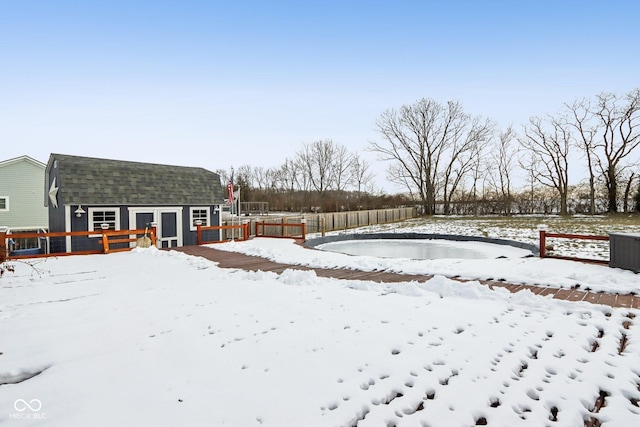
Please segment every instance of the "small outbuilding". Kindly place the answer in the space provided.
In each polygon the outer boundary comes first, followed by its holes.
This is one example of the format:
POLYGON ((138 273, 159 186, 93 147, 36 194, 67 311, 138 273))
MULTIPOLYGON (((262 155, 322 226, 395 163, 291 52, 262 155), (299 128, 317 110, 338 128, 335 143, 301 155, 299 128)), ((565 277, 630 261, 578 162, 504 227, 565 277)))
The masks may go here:
MULTIPOLYGON (((162 248, 178 247, 197 243, 196 224, 208 226, 221 224, 221 207, 224 202, 224 194, 219 175, 203 168, 178 166, 84 157, 60 154, 51 154, 45 170, 45 204, 48 208, 49 228, 51 232, 62 231, 97 231, 107 228, 111 230, 142 229, 155 225, 157 230, 157 245, 162 248)), ((99 234, 93 236, 79 236, 67 237, 64 250, 51 247, 52 251, 69 251, 93 249, 98 247, 99 234)))

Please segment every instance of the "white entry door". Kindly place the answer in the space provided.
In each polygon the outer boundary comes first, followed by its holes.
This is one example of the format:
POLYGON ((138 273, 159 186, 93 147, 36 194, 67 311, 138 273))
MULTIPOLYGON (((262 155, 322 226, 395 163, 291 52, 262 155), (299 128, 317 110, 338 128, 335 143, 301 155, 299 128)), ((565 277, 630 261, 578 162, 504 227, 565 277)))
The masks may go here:
POLYGON ((178 207, 150 207, 148 208, 129 208, 129 223, 137 229, 143 229, 153 223, 157 223, 157 246, 160 248, 167 248, 183 246, 182 225, 182 208, 178 207))

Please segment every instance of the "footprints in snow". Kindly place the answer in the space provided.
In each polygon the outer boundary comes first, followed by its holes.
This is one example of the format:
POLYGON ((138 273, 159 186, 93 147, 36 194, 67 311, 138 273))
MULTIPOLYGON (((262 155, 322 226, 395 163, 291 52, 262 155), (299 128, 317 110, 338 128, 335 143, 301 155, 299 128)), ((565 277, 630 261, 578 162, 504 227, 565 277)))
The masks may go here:
MULTIPOLYGON (((614 380, 623 364, 617 365, 614 353, 624 355, 632 347, 633 315, 617 315, 621 320, 610 318, 607 327, 598 325, 596 317, 589 313, 565 312, 566 316, 583 319, 575 322, 585 330, 567 334, 551 325, 547 330, 543 325, 550 325, 550 316, 539 315, 539 329, 535 322, 527 329, 511 335, 511 339, 495 338, 499 345, 478 347, 483 350, 496 351, 492 356, 489 352, 487 359, 489 369, 477 372, 475 363, 455 357, 455 338, 462 333, 466 340, 472 339, 479 325, 455 326, 438 331, 437 327, 417 331, 414 339, 408 339, 405 344, 388 347, 388 366, 410 368, 406 378, 397 378, 403 374, 391 371, 372 375, 361 367, 356 371, 365 377, 357 381, 340 378, 338 383, 345 383, 346 390, 353 390, 352 385, 360 386, 354 395, 343 394, 343 399, 330 402, 321 409, 334 411, 351 409, 350 425, 354 426, 374 414, 379 418, 383 414, 399 419, 415 414, 422 419, 421 412, 432 410, 461 410, 453 403, 458 395, 458 388, 479 382, 479 389, 493 383, 498 388, 487 397, 484 408, 476 405, 474 420, 476 425, 490 425, 492 411, 506 412, 524 420, 531 420, 542 415, 552 422, 566 422, 576 414, 563 412, 573 407, 560 404, 569 396, 555 398, 559 385, 580 394, 586 388, 581 385, 590 369, 600 365, 611 366, 611 372, 604 372, 605 377, 614 380), (416 351, 425 352, 431 359, 417 370, 410 367, 416 351), (589 353, 606 349, 607 357, 588 357, 589 353), (353 406, 358 399, 364 400, 354 417, 353 406)), ((624 397, 632 413, 640 415, 640 371, 633 371, 636 375, 637 391, 618 391, 616 397, 624 397)), ((521 324, 512 317, 524 315, 510 308, 483 325, 501 324, 521 329, 521 324)), ((588 412, 595 413, 605 408, 613 393, 602 389, 595 404, 589 405, 587 398, 583 403, 588 412)), ((524 316, 534 320, 537 313, 528 311, 524 316)), ((480 351, 476 357, 483 357, 480 351)))

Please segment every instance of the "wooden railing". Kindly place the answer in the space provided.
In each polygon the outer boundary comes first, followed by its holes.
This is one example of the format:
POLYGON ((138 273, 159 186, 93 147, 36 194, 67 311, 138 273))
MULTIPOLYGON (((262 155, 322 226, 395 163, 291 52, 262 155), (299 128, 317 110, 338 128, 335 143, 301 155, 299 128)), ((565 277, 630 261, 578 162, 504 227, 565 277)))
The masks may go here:
MULTIPOLYGON (((226 239, 220 238, 217 240, 205 240, 203 237, 204 231, 213 230, 220 230, 218 231, 227 230, 239 230, 237 240, 247 240, 249 237, 249 224, 247 223, 236 225, 212 226, 207 226, 197 225, 197 245, 217 243, 223 242, 228 240, 226 239)), ((236 237, 232 234, 232 240, 236 237)))
POLYGON ((539 246, 540 252, 540 258, 550 258, 586 262, 602 264, 609 264, 609 260, 602 260, 556 255, 551 255, 547 254, 547 238, 560 238, 571 239, 588 240, 609 241, 609 236, 587 235, 556 233, 549 233, 544 230, 540 230, 539 234, 540 238, 540 242, 539 246))
POLYGON ((128 251, 136 247, 130 244, 136 242, 139 240, 138 234, 143 234, 143 237, 149 237, 151 241, 151 246, 156 246, 156 237, 155 228, 151 229, 152 230, 145 229, 118 231, 109 230, 102 233, 102 238, 98 243, 103 245, 104 253, 128 251), (120 243, 129 243, 129 247, 111 248, 110 245, 120 243), (135 235, 135 237, 131 237, 131 235, 135 235))
POLYGON ((300 223, 274 223, 260 222, 256 222, 256 236, 267 237, 276 237, 295 238, 299 238, 304 240, 306 237, 306 221, 304 220, 300 223), (284 232, 285 228, 300 228, 300 236, 288 235, 284 232), (280 228, 280 234, 267 234, 267 227, 275 227, 280 228), (260 232, 260 228, 262 228, 262 233, 260 232))
POLYGON ((36 258, 73 255, 96 254, 115 252, 128 251, 136 246, 130 244, 136 242, 141 237, 148 236, 151 240, 152 245, 156 246, 156 230, 153 228, 149 229, 115 230, 80 231, 66 232, 40 232, 8 234, 4 232, 0 233, 0 245, 7 253, 7 259, 13 259, 36 258), (21 239, 29 239, 33 238, 40 239, 48 246, 51 238, 65 238, 75 236, 81 236, 86 237, 93 236, 97 236, 97 241, 100 248, 94 249, 77 250, 73 251, 64 244, 64 250, 51 252, 49 247, 40 248, 42 253, 32 253, 36 248, 15 249, 9 244, 9 240, 14 237, 21 239), (117 245, 119 246, 124 243, 129 244, 124 247, 113 247, 110 245, 117 245))

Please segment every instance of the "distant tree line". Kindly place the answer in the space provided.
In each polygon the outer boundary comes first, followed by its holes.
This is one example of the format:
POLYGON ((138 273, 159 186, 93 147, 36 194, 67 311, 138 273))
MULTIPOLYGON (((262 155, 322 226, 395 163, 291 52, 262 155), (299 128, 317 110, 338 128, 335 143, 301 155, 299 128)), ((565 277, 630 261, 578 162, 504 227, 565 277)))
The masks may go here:
MULTIPOLYGON (((241 187, 241 198, 243 202, 254 202, 267 201, 271 211, 297 212, 325 212, 374 209, 413 205, 412 199, 405 194, 389 195, 375 190, 374 177, 370 171, 370 164, 357 153, 351 152, 343 145, 328 139, 304 144, 292 158, 287 158, 281 166, 273 168, 244 165, 239 167, 234 173, 234 184, 241 187)), ((228 171, 218 170, 222 180, 226 183, 230 175, 228 171)))
MULTIPOLYGON (((422 99, 412 104, 383 112, 375 124, 381 140, 369 142, 368 150, 377 153, 379 160, 388 162, 387 179, 404 189, 401 195, 389 196, 375 188, 370 166, 360 155, 329 139, 306 144, 277 168, 242 166, 236 171, 235 180, 242 188, 242 201, 268 201, 271 210, 292 211, 336 211, 419 205, 423 214, 452 214, 573 213, 628 212, 640 208, 639 170, 640 120, 640 88, 623 95, 606 93, 564 104, 555 115, 534 116, 518 131, 512 126, 501 130, 492 119, 466 114, 460 102, 450 101, 443 104, 431 99, 422 99), (569 185, 570 177, 586 172, 587 178, 578 185, 569 185)), ((229 172, 219 170, 222 180, 227 181, 229 172)))

